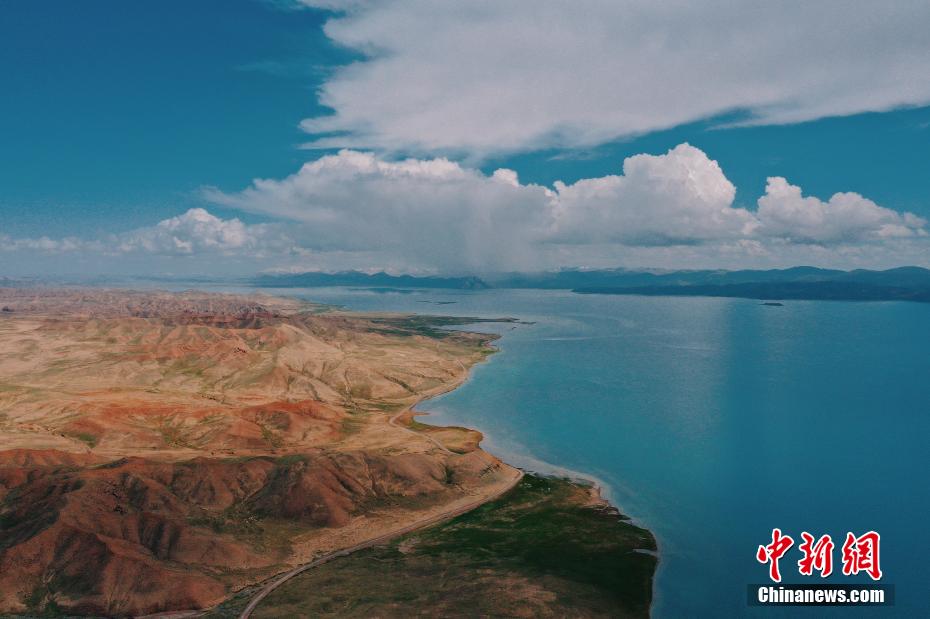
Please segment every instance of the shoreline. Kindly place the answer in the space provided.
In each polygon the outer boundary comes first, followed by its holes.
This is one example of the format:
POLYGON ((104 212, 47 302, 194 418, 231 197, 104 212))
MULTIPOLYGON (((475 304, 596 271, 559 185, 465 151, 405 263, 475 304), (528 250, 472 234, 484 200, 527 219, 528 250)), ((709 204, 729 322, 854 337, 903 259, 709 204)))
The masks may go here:
MULTIPOLYGON (((256 608, 257 617, 332 615, 338 608, 349 616, 377 616, 380 608, 411 608, 444 616, 454 608, 470 608, 479 616, 513 616, 510 610, 521 607, 532 616, 617 616, 646 617, 651 615, 653 578, 657 561, 651 533, 620 518, 616 508, 599 498, 595 489, 565 480, 528 475, 499 498, 444 522, 431 523, 387 542, 339 555, 342 560, 307 567, 294 582, 286 582, 256 608), (440 582, 433 579, 437 571, 444 575, 440 582), (500 589, 502 580, 512 586, 500 589), (385 582, 384 573, 393 575, 385 582)), ((233 615, 248 598, 242 598, 208 616, 215 619, 246 615, 233 615)))
MULTIPOLYGON (((424 424, 436 428, 458 428, 479 433, 482 438, 480 447, 506 464, 529 473, 581 482, 598 488, 601 495, 636 525, 651 531, 644 522, 623 511, 621 506, 613 495, 614 491, 611 485, 596 475, 554 464, 526 453, 522 454, 507 448, 488 450, 481 446, 489 442, 494 443, 493 434, 471 424, 461 424, 450 421, 450 425, 434 425, 425 421, 424 424)), ((494 343, 503 339, 503 334, 471 331, 476 334, 489 337, 487 344, 493 346, 493 352, 477 363, 466 369, 465 377, 459 382, 444 389, 425 396, 397 415, 409 414, 412 420, 418 417, 435 417, 437 413, 417 409, 425 403, 456 391, 474 378, 474 370, 490 362, 491 358, 503 350, 501 346, 494 343)))
MULTIPOLYGON (((634 551, 656 558, 656 567, 650 579, 651 592, 648 613, 651 614, 655 599, 655 577, 659 562, 658 540, 650 529, 623 511, 617 503, 609 498, 612 492, 608 484, 596 476, 558 466, 530 456, 499 455, 482 447, 488 435, 479 429, 464 425, 437 425, 415 421, 417 417, 428 417, 434 413, 418 410, 423 403, 455 391, 472 379, 474 367, 489 361, 492 356, 500 352, 500 347, 492 344, 504 337, 500 334, 471 331, 484 337, 483 345, 491 349, 481 360, 467 368, 462 365, 463 373, 460 379, 424 396, 389 417, 388 424, 427 438, 438 448, 450 453, 454 453, 427 431, 419 431, 409 426, 416 422, 435 430, 454 429, 478 433, 480 437, 475 447, 495 458, 502 467, 514 473, 510 483, 502 489, 462 507, 454 508, 448 512, 408 524, 395 531, 384 534, 348 548, 334 551, 282 574, 272 577, 272 582, 261 588, 237 618, 248 619, 266 597, 296 576, 337 559, 449 521, 503 497, 513 490, 525 475, 562 480, 587 490, 589 499, 585 506, 613 516, 620 520, 642 529, 650 535, 656 550, 638 549, 634 551), (533 461, 533 468, 510 463, 515 459, 533 461)), ((201 616, 219 607, 212 607, 187 616, 201 616)), ((347 308, 339 308, 350 313, 359 313, 347 308)))
MULTIPOLYGON (((654 531, 644 522, 625 511, 613 495, 614 491, 611 485, 595 475, 556 465, 528 454, 520 454, 510 450, 488 450, 484 446, 489 440, 493 445, 493 435, 480 428, 474 427, 470 424, 437 425, 421 422, 417 422, 435 428, 456 428, 476 432, 481 436, 478 447, 498 459, 505 465, 531 475, 565 480, 580 486, 590 487, 593 501, 602 502, 606 507, 615 511, 619 518, 649 532, 655 544, 655 551, 647 551, 657 559, 656 567, 652 577, 652 597, 649 610, 651 614, 657 600, 655 585, 656 577, 662 564, 659 540, 654 531)), ((417 417, 435 417, 436 413, 417 409, 424 403, 455 391, 474 378, 474 371, 479 365, 489 363, 492 357, 502 351, 501 346, 493 343, 503 339, 503 334, 472 332, 490 337, 485 344, 493 347, 493 352, 477 363, 468 368, 462 381, 439 392, 426 396, 395 416, 392 420, 407 414, 412 422, 417 417)))
MULTIPOLYGON (((589 487, 596 493, 598 497, 614 509, 628 522, 650 532, 655 540, 656 549, 653 554, 661 560, 661 541, 648 523, 638 517, 627 512, 616 498, 613 486, 596 475, 553 464, 530 455, 519 454, 511 450, 485 449, 485 442, 489 440, 493 443, 493 434, 479 428, 455 425, 451 426, 436 425, 420 422, 435 428, 458 427, 480 433, 482 437, 481 448, 507 465, 518 469, 527 474, 548 478, 566 480, 577 485, 589 487)), ((414 417, 426 417, 435 416, 434 412, 410 410, 414 417)), ((661 568, 662 563, 659 559, 656 572, 661 568)), ((654 606, 656 598, 654 589, 653 602, 654 606)))

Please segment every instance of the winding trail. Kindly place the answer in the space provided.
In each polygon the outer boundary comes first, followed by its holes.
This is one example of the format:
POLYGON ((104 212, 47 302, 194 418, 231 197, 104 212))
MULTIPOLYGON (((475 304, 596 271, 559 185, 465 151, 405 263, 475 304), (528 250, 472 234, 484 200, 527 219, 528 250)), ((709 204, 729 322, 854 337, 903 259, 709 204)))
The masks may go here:
MULTIPOLYGON (((524 475, 522 471, 501 463, 505 471, 511 471, 511 478, 492 492, 467 503, 454 506, 445 511, 425 517, 386 533, 350 547, 328 553, 308 563, 299 566, 281 575, 265 586, 255 594, 239 616, 239 619, 249 619, 256 608, 270 593, 299 574, 337 558, 349 555, 360 550, 375 546, 420 529, 448 520, 477 508, 500 497, 517 485, 524 475)), ((407 431, 429 440, 445 453, 453 453, 437 440, 424 433, 417 432, 397 423, 397 419, 411 410, 407 408, 389 418, 389 424, 407 431)))
POLYGON ((479 507, 501 496, 514 487, 523 478, 523 472, 518 469, 512 469, 515 473, 509 483, 489 495, 483 496, 476 500, 441 513, 430 516, 414 522, 390 532, 353 546, 326 554, 310 562, 295 568, 283 574, 261 589, 251 600, 240 615, 238 619, 249 619, 252 613, 262 600, 277 588, 294 577, 308 570, 323 564, 335 558, 346 556, 360 550, 384 543, 392 539, 455 517, 479 507))

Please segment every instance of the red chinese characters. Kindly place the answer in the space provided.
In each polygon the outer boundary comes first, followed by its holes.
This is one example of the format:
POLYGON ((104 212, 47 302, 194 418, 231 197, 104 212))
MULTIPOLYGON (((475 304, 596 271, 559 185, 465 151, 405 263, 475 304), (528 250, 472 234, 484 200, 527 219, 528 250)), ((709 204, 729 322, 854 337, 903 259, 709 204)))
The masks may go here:
MULTIPOLYGON (((863 571, 874 581, 880 580, 883 576, 880 564, 880 535, 874 531, 870 531, 858 537, 849 531, 842 546, 842 574, 846 576, 856 575, 863 571)), ((797 547, 803 556, 797 562, 801 576, 812 576, 816 570, 823 579, 833 574, 833 553, 835 545, 830 535, 823 535, 818 538, 806 531, 801 533, 802 542, 797 547)), ((780 583, 782 575, 779 566, 779 561, 794 544, 793 538, 782 533, 781 529, 773 528, 771 543, 758 547, 756 558, 759 563, 768 564, 770 580, 780 583)))
POLYGON ((855 575, 861 571, 865 572, 874 580, 879 580, 882 576, 879 557, 880 549, 880 535, 874 531, 870 531, 858 537, 849 531, 842 549, 842 558, 843 564, 842 571, 844 575, 855 575))
POLYGON ((781 582, 781 575, 779 569, 779 560, 791 547, 795 542, 790 536, 782 535, 781 529, 775 528, 772 532, 772 542, 765 546, 759 546, 756 557, 759 562, 764 564, 769 562, 770 579, 775 582, 781 582))
POLYGON ((833 572, 833 554, 834 544, 830 535, 825 535, 819 538, 815 544, 814 536, 807 532, 801 532, 803 541, 799 546, 799 550, 803 553, 803 557, 798 561, 800 575, 812 575, 814 569, 820 572, 820 577, 825 578, 833 572))

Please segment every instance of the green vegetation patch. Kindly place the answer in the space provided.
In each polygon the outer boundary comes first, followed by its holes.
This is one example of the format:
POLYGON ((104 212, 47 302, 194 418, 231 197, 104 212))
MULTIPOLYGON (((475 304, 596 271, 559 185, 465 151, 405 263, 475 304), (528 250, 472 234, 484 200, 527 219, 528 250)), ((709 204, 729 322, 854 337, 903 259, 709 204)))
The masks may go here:
MULTIPOLYGON (((373 317, 368 320, 376 326, 376 330, 382 333, 405 336, 420 335, 437 339, 452 338, 460 338, 475 335, 449 329, 449 327, 489 322, 496 323, 514 323, 519 321, 513 318, 484 318, 445 316, 413 315, 399 316, 373 317)), ((482 339, 496 339, 496 336, 481 334, 482 339)))
POLYGON ((308 461, 308 458, 306 454, 289 454, 287 455, 281 456, 275 459, 275 462, 279 465, 284 466, 288 466, 294 464, 308 461))
POLYGON ((356 434, 362 430, 366 423, 364 419, 358 417, 348 416, 342 419, 340 429, 343 437, 347 437, 351 435, 356 434))
POLYGON ((43 583, 35 587, 24 599, 30 617, 62 617, 66 616, 62 610, 53 599, 48 585, 43 583))
POLYGON ((91 448, 95 448, 100 438, 92 434, 84 432, 77 432, 75 433, 67 433, 66 436, 83 442, 91 448))
POLYGON ((279 448, 283 446, 283 441, 282 437, 268 426, 256 422, 260 429, 263 440, 273 448, 279 448))

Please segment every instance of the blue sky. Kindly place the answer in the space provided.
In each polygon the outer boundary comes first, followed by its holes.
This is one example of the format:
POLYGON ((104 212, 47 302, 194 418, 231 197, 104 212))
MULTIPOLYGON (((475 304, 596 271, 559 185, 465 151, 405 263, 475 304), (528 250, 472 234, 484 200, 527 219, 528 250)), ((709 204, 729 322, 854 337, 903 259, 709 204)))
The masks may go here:
POLYGON ((591 3, 568 15, 558 3, 508 8, 480 2, 448 8, 412 2, 323 2, 334 11, 280 1, 241 0, 141 3, 90 0, 86 2, 7 2, 0 5, 0 137, 0 274, 51 274, 69 271, 248 274, 263 269, 385 268, 414 271, 480 271, 578 266, 784 266, 796 260, 833 266, 886 266, 906 262, 927 264, 926 226, 930 169, 930 47, 923 39, 930 13, 905 0, 852 17, 824 1, 815 14, 734 15, 710 6, 697 17, 650 13, 637 2, 591 3), (828 23, 831 33, 784 43, 807 54, 794 59, 792 49, 741 53, 743 45, 778 40, 786 25, 801 38, 828 23), (702 27, 716 32, 723 18, 733 34, 725 45, 705 47, 702 27), (782 177, 813 203, 791 192, 767 194, 767 178, 782 177), (328 156, 333 164, 298 173, 302 164, 328 156), (344 146, 374 158, 350 160, 336 153, 344 146), (499 167, 514 171, 516 181, 493 175, 499 167), (512 218, 504 206, 513 203, 523 214, 512 218), (768 194, 767 218, 756 214, 768 194), (832 203, 837 192, 858 197, 832 203), (698 152, 672 151, 684 142, 698 152), (635 163, 618 181, 628 157, 635 163))
POLYGON ((30 235, 125 229, 174 215, 195 203, 191 196, 200 185, 211 184, 232 188, 245 186, 253 177, 283 175, 296 169, 307 155, 294 147, 303 139, 297 125, 301 118, 320 112, 313 91, 329 65, 346 61, 348 54, 334 49, 320 33, 324 15, 314 11, 285 12, 256 1, 203 0, 148 3, 91 0, 87 2, 7 2, 2 5, 0 68, 5 96, 0 99, 0 128, 5 146, 0 151, 0 205, 5 232, 30 235))

